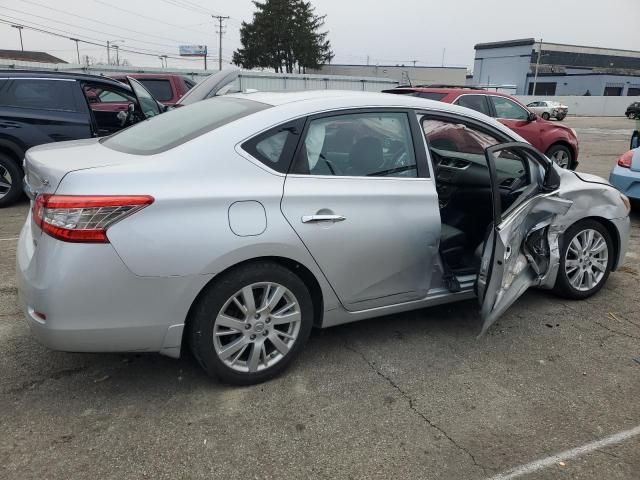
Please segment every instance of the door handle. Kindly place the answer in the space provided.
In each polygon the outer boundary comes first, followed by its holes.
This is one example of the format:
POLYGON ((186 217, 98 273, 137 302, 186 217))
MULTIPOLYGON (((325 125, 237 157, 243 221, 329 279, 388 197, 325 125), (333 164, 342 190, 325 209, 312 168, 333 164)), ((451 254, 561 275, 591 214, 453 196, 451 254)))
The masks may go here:
POLYGON ((316 215, 308 215, 302 216, 302 223, 309 223, 326 221, 339 222, 346 220, 346 217, 340 215, 330 214, 318 214, 316 215))

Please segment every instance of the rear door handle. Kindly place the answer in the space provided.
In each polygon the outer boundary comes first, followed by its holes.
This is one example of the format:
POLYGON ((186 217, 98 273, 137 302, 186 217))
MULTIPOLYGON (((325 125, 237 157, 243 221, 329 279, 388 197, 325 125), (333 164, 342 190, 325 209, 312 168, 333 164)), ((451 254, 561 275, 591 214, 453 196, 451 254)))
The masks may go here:
POLYGON ((302 223, 309 223, 326 221, 339 222, 346 220, 346 217, 340 215, 330 214, 319 214, 317 215, 308 215, 302 216, 302 223))

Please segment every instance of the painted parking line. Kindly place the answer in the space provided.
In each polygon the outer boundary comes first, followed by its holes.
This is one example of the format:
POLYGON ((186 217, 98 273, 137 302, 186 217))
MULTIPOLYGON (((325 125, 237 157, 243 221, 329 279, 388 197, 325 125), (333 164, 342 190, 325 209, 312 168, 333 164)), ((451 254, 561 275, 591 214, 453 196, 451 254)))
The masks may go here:
POLYGON ((527 464, 512 468, 512 469, 492 477, 485 480, 511 480, 557 464, 566 460, 576 458, 607 446, 623 442, 640 434, 640 425, 629 430, 623 431, 593 442, 540 459, 527 464))
POLYGON ((8 238, 0 238, 0 241, 15 241, 19 239, 19 237, 12 237, 8 238))

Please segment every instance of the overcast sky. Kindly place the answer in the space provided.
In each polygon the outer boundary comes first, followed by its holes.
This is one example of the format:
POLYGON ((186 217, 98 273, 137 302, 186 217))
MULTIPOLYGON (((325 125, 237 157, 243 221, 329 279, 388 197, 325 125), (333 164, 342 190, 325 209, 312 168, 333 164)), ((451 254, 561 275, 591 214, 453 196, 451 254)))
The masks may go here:
MULTIPOLYGON (((334 63, 366 63, 368 55, 371 64, 397 64, 417 60, 419 65, 441 65, 443 49, 445 65, 472 67, 475 43, 530 37, 552 42, 640 50, 638 23, 640 19, 640 0, 332 0, 312 0, 318 14, 327 14, 326 25, 335 55, 334 63)), ((164 54, 177 57, 179 44, 208 44, 210 54, 217 57, 218 40, 212 14, 228 15, 223 43, 223 58, 228 61, 239 44, 239 28, 242 20, 251 21, 254 6, 250 0, 55 0, 0 0, 0 20, 57 32, 66 37, 74 37, 103 44, 108 40, 122 40, 121 48, 149 52, 150 57, 121 51, 120 55, 136 66, 161 66, 157 55, 164 54)), ((26 29, 22 31, 25 50, 45 51, 68 61, 76 60, 75 42, 26 29)), ((0 49, 20 49, 18 30, 0 22, 0 49)), ((106 61, 106 48, 80 43, 80 55, 89 55, 98 61, 106 61)), ((202 67, 202 60, 184 60, 168 58, 168 65, 202 67)))

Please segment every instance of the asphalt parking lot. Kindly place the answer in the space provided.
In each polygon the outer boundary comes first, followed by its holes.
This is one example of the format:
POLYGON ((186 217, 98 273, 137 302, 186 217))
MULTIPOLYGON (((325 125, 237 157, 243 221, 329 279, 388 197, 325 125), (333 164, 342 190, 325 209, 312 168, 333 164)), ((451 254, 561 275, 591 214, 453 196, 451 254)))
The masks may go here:
MULTIPOLYGON (((16 239, 28 207, 25 203, 0 212, 0 478, 206 479, 321 478, 476 479, 640 479, 640 435, 634 434, 640 422, 640 207, 632 213, 632 237, 626 261, 597 296, 582 302, 565 301, 542 291, 529 291, 480 340, 475 301, 453 304, 314 332, 306 350, 282 377, 262 385, 243 388, 223 386, 205 376, 192 359, 174 360, 153 354, 73 354, 48 351, 31 336, 18 307, 14 270, 16 239), (559 458, 543 459, 579 447, 584 447, 559 458), (605 441, 609 436, 622 432, 615 443, 605 441)), ((625 118, 568 118, 564 122, 578 130, 581 149, 579 170, 607 177, 618 155, 626 150, 633 123, 625 118)))

